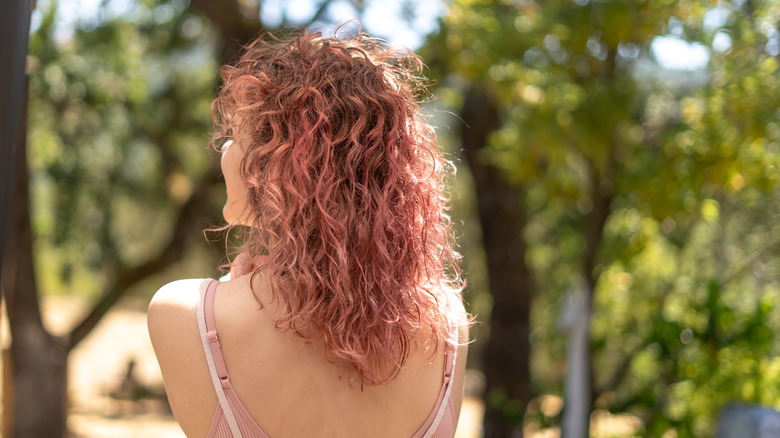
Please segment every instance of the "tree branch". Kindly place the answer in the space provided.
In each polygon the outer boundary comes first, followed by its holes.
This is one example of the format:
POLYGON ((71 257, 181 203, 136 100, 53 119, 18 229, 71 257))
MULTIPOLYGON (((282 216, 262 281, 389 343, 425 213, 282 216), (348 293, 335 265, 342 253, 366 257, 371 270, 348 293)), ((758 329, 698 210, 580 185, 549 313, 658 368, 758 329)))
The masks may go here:
POLYGON ((328 7, 332 2, 332 0, 323 0, 315 13, 305 26, 308 27, 315 23, 317 21, 323 18, 324 14, 328 7))
POLYGON ((737 267, 732 269, 724 275, 724 277, 721 281, 721 285, 724 286, 733 281, 743 274, 756 262, 768 253, 773 252, 780 247, 780 237, 779 237, 754 253, 737 267))
POLYGON ((87 316, 71 330, 67 337, 66 348, 68 352, 85 338, 114 304, 132 287, 149 276, 159 272, 179 261, 184 257, 186 247, 189 240, 194 234, 195 220, 201 216, 208 203, 207 201, 211 190, 218 178, 219 174, 218 166, 214 163, 199 181, 195 189, 188 199, 182 205, 178 212, 171 236, 164 248, 153 258, 140 265, 132 267, 120 267, 109 282, 113 285, 110 289, 94 306, 87 316))
MULTIPOLYGON (((592 193, 592 210, 585 216, 585 238, 586 244, 583 256, 582 271, 584 277, 588 284, 588 297, 589 305, 591 307, 596 284, 600 273, 596 272, 596 256, 602 240, 606 223, 612 211, 611 204, 615 194, 613 178, 604 178, 594 162, 589 159, 592 193)), ((609 150, 610 157, 606 171, 609 176, 614 175, 614 145, 609 150)))

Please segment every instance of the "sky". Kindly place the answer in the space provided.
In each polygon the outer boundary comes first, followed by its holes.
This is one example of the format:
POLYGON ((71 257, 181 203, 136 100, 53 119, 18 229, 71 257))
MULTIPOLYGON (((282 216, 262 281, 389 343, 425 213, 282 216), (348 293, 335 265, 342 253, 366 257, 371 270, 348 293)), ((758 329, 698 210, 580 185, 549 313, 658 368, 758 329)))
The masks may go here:
MULTIPOLYGON (((437 20, 446 12, 447 0, 425 0, 412 2, 415 6, 404 11, 403 4, 406 2, 381 0, 367 0, 362 20, 363 27, 373 35, 385 39, 392 44, 406 47, 416 50, 421 46, 427 34, 437 29, 437 20)), ((131 0, 58 0, 58 29, 56 37, 62 40, 68 40, 76 23, 88 23, 98 21, 103 13, 111 17, 132 15, 135 9, 135 2, 131 0), (101 13, 101 4, 107 5, 101 13)), ((309 20, 314 15, 318 2, 310 0, 267 0, 263 2, 262 18, 263 22, 272 26, 281 22, 282 17, 285 12, 289 22, 301 23, 309 20)), ((336 0, 328 7, 328 17, 336 21, 348 20, 357 16, 358 12, 349 0, 336 0)), ((33 11, 31 29, 35 30, 41 18, 39 11, 33 11)), ((155 18, 166 15, 166 6, 155 8, 155 18)), ((38 0, 38 9, 47 9, 52 0, 38 0)))
MULTIPOLYGON (((446 12, 447 0, 422 0, 408 2, 381 0, 365 0, 366 6, 362 19, 363 27, 373 35, 384 38, 392 44, 417 49, 423 44, 425 35, 436 30, 439 18, 446 12), (404 9, 403 3, 415 6, 404 9)), ((706 67, 712 50, 722 52, 731 49, 731 38, 724 32, 718 32, 715 36, 712 49, 700 43, 690 43, 684 40, 683 24, 673 19, 668 24, 669 34, 655 38, 651 46, 652 55, 664 69, 686 71, 700 70, 706 67)), ((100 19, 101 3, 106 5, 102 13, 111 16, 126 16, 133 13, 136 3, 132 0, 59 0, 57 39, 67 40, 76 22, 89 23, 100 19)), ((305 22, 315 13, 317 2, 310 0, 266 0, 263 4, 262 18, 264 23, 272 25, 280 23, 285 12, 290 22, 305 22)), ((328 17, 334 21, 342 21, 357 16, 357 11, 349 0, 335 0, 328 9, 328 17)), ((728 16, 725 10, 714 8, 705 15, 704 29, 714 30, 726 23, 728 16)), ((155 18, 164 19, 171 6, 162 6, 155 9, 155 18)), ((40 12, 34 11, 32 19, 32 30, 40 21, 40 12)), ((39 8, 45 9, 51 0, 38 0, 39 8)), ((328 26, 317 30, 328 33, 328 26)))
MULTIPOLYGON (((362 19, 363 26, 375 36, 379 36, 394 44, 410 48, 414 50, 418 49, 424 41, 425 36, 438 28, 437 20, 446 12, 447 0, 425 0, 415 2, 414 11, 403 11, 403 2, 382 0, 368 0, 362 19), (404 20, 404 15, 408 12, 412 12, 410 20, 404 20)), ((262 16, 264 23, 277 24, 281 21, 282 11, 285 7, 290 21, 301 22, 308 20, 314 13, 316 8, 315 3, 310 0, 265 0, 262 16)), ((328 10, 330 16, 337 21, 344 20, 357 16, 358 12, 349 1, 334 1, 328 10)))
MULTIPOLYGON (((704 68, 710 60, 710 48, 700 43, 690 43, 684 40, 684 25, 679 20, 672 18, 667 25, 669 31, 668 35, 656 37, 651 44, 653 55, 660 65, 667 69, 689 71, 698 70, 704 68)), ((713 8, 705 14, 703 22, 703 30, 711 32, 726 24, 728 20, 728 10, 717 8, 713 8)), ((717 32, 713 42, 713 50, 724 52, 731 48, 731 40, 725 32, 717 32)))

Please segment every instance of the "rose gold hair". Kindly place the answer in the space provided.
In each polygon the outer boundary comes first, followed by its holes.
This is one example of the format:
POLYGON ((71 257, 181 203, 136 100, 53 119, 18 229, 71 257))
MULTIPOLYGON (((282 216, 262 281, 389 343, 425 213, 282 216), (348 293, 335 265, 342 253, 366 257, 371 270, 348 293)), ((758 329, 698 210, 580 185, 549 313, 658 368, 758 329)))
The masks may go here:
POLYGON ((421 334, 438 349, 440 340, 447 340, 447 301, 459 298, 462 289, 442 181, 452 166, 440 155, 433 129, 420 115, 416 95, 422 88, 422 61, 408 50, 395 50, 363 34, 343 39, 304 32, 286 41, 267 35, 251 43, 234 66, 224 66, 221 71, 223 85, 212 107, 216 128, 214 144, 235 136, 246 150, 241 170, 249 190, 247 212, 251 225, 241 249, 252 255, 268 254, 267 263, 258 269, 269 269, 274 297, 284 305, 284 315, 276 322, 306 339, 321 339, 329 353, 350 363, 368 385, 384 383, 394 379, 408 356, 413 338, 421 334))

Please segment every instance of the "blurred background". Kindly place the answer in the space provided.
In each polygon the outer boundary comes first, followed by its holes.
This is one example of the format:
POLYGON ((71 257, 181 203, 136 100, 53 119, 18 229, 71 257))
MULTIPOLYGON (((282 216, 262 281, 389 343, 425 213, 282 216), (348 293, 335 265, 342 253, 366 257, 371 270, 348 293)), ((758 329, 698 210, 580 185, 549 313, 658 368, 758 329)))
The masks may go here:
POLYGON ((159 286, 178 278, 219 276, 227 236, 201 231, 220 222, 224 193, 216 153, 207 147, 219 65, 233 61, 240 46, 262 32, 304 26, 330 33, 336 23, 357 16, 366 32, 417 51, 426 62, 431 94, 424 104, 444 149, 459 169, 450 193, 467 285, 465 298, 476 319, 459 437, 713 437, 723 407, 743 403, 780 408, 780 206, 777 180, 780 163, 780 2, 761 0, 398 0, 38 0, 32 13, 26 70, 28 74, 27 116, 17 163, 15 208, 10 212, 3 272, 3 436, 183 437, 170 412, 145 327, 145 305, 159 286))

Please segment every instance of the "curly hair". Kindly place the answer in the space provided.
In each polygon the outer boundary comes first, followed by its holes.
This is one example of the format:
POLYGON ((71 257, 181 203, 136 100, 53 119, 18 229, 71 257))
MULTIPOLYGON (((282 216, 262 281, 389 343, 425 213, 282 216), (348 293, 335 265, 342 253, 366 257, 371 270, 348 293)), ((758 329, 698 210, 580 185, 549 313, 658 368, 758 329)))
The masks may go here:
POLYGON ((322 339, 327 353, 346 361, 368 384, 382 384, 394 379, 407 359, 414 338, 422 334, 435 353, 441 340, 448 343, 447 302, 459 297, 463 287, 454 246, 443 181, 454 169, 438 150, 433 129, 423 118, 416 99, 425 89, 420 58, 409 50, 394 49, 362 33, 348 38, 327 37, 302 31, 288 40, 267 34, 248 45, 237 63, 221 68, 222 86, 211 108, 216 127, 212 140, 215 146, 235 136, 245 150, 240 170, 248 189, 246 212, 251 226, 237 251, 245 251, 252 257, 264 253, 266 262, 252 273, 269 268, 273 298, 281 298, 283 316, 276 320, 277 327, 289 328, 304 339, 322 339))

